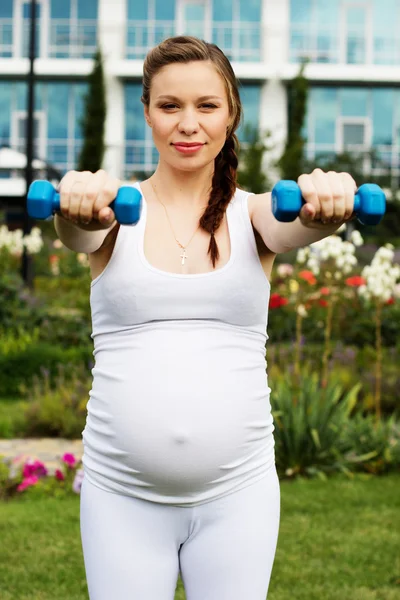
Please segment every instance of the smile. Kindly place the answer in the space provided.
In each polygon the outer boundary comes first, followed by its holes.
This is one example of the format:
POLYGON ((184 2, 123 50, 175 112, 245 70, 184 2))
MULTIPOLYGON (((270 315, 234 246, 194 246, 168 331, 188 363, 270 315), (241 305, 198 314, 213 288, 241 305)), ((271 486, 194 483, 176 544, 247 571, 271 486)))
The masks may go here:
POLYGON ((182 144, 173 144, 174 147, 180 152, 184 154, 192 154, 197 152, 205 145, 203 144, 188 145, 182 144))

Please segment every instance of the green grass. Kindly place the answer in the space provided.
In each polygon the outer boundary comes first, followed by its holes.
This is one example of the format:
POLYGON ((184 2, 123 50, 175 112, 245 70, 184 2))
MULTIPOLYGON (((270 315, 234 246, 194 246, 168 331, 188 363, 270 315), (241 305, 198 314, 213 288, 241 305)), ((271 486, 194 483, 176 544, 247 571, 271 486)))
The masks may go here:
MULTIPOLYGON (((400 475, 393 474, 389 476, 367 478, 361 475, 351 482, 338 474, 327 482, 302 480, 281 482, 281 520, 277 551, 271 579, 268 600, 400 600, 400 475)), ((0 504, 0 600, 88 600, 79 527, 79 496, 61 499, 35 499, 21 498, 0 504)), ((185 600, 185 595, 179 579, 175 600, 185 600)))

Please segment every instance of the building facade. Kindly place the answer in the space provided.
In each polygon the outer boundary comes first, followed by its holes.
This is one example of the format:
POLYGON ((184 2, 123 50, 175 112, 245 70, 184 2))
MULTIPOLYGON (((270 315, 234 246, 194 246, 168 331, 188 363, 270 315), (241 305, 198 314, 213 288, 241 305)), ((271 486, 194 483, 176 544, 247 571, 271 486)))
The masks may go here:
MULTIPOLYGON (((335 154, 347 149, 362 152, 373 147, 379 159, 372 169, 390 168, 395 177, 400 178, 400 0, 225 0, 37 0, 37 36, 35 70, 37 77, 35 107, 36 156, 52 163, 63 172, 75 168, 82 140, 80 123, 86 86, 85 79, 92 68, 92 58, 98 42, 104 55, 107 91, 106 154, 103 167, 112 174, 125 180, 135 173, 151 171, 157 164, 158 154, 152 142, 150 129, 145 124, 140 96, 143 59, 148 49, 167 37, 180 34, 191 34, 216 43, 229 57, 239 80, 245 118, 238 135, 245 143, 245 126, 249 124, 271 133, 276 157, 281 153, 287 130, 287 84, 297 74, 302 59, 309 58, 305 73, 311 83, 304 132, 307 139, 307 155, 311 160, 322 153, 335 154)), ((0 143, 23 151, 26 120, 27 88, 24 79, 29 68, 28 55, 30 0, 0 0, 0 143)))

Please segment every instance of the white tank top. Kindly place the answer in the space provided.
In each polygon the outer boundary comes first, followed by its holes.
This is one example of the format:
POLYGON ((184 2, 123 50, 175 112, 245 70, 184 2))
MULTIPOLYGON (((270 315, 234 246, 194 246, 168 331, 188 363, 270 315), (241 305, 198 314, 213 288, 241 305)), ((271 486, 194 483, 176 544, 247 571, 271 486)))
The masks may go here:
POLYGON ((238 189, 226 210, 232 253, 227 264, 211 272, 196 274, 177 274, 163 271, 150 265, 144 254, 144 234, 148 207, 144 198, 141 217, 136 226, 121 225, 110 260, 101 274, 91 282, 91 304, 95 363, 83 439, 85 476, 94 484, 103 489, 161 503, 190 506, 210 501, 240 489, 261 478, 275 463, 273 426, 265 355, 270 285, 260 262, 248 209, 248 193, 238 189))

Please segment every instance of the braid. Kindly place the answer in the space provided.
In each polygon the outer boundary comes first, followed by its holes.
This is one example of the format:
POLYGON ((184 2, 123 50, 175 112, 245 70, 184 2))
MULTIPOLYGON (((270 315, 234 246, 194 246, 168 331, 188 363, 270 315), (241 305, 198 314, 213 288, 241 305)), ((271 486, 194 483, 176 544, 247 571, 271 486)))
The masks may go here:
POLYGON ((238 162, 237 153, 239 144, 236 135, 232 133, 226 140, 222 149, 215 159, 214 175, 212 181, 212 188, 210 194, 208 205, 200 220, 200 227, 211 234, 210 242, 208 252, 211 256, 212 263, 214 268, 216 263, 219 258, 219 251, 214 235, 221 223, 227 207, 236 190, 236 182, 238 162))

